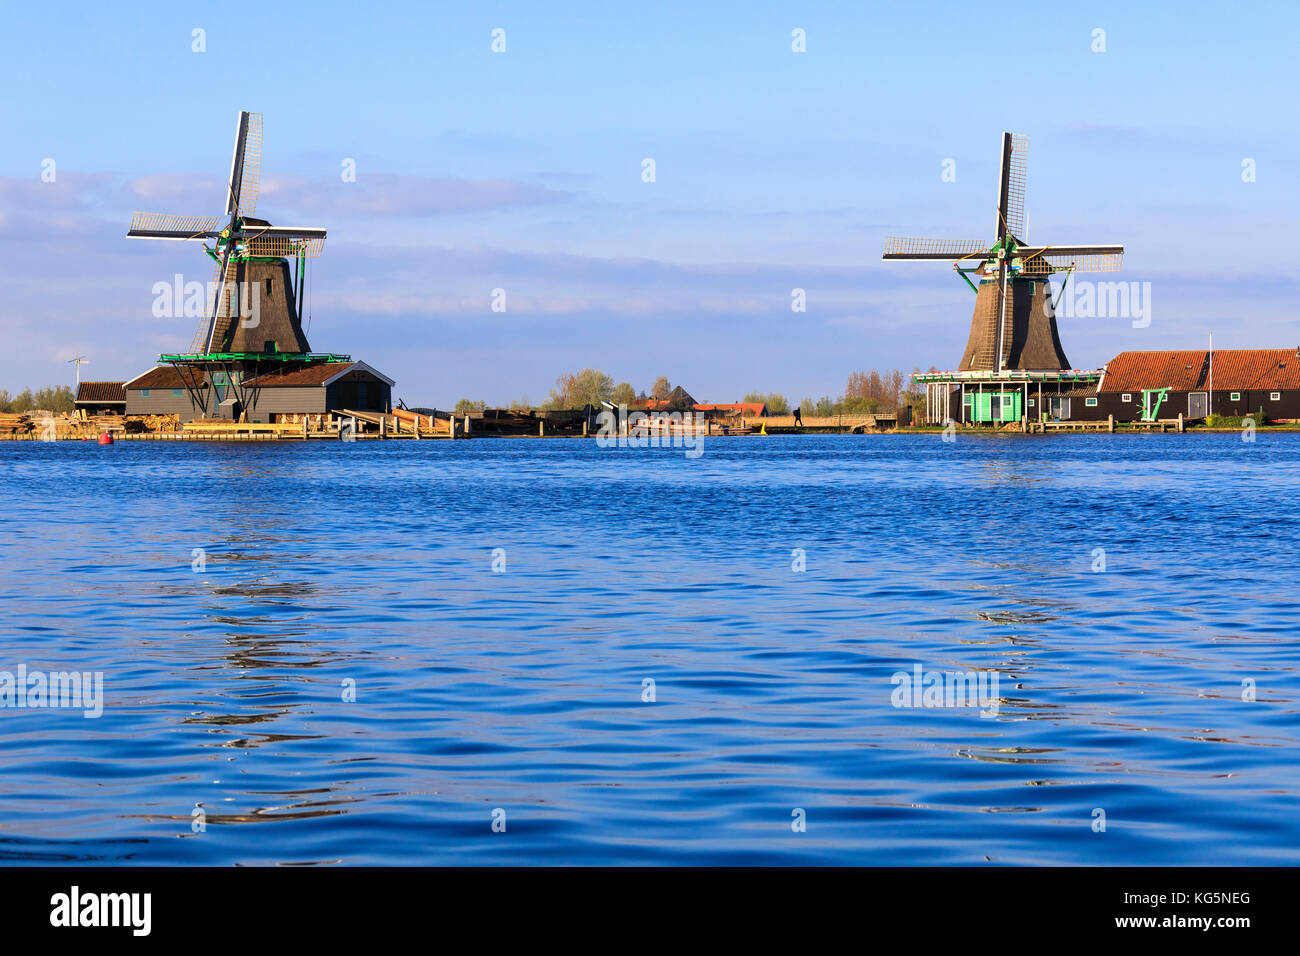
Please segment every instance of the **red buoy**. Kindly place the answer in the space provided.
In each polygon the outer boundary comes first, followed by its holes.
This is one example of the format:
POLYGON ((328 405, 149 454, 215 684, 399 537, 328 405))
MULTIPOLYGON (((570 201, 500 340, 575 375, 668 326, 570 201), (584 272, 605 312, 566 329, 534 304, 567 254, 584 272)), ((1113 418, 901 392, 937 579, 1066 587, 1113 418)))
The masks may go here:
POLYGON ((99 434, 98 443, 101 445, 109 445, 113 444, 113 438, 111 434, 107 432, 99 434))

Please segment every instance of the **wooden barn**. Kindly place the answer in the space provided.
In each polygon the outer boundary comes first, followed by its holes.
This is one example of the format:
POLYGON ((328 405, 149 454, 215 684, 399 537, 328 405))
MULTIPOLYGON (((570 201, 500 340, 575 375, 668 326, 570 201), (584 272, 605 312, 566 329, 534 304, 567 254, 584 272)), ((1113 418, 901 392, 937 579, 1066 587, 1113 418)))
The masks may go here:
POLYGON ((395 382, 362 361, 316 364, 262 375, 244 382, 245 389, 257 397, 250 421, 298 421, 303 414, 322 415, 337 409, 378 412, 389 412, 392 407, 391 390, 395 382))
POLYGON ((1074 410, 1076 418, 1103 419, 1112 414, 1121 422, 1176 418, 1181 413, 1186 420, 1204 419, 1209 414, 1229 416, 1259 415, 1268 421, 1300 421, 1300 349, 1282 349, 1167 350, 1122 352, 1106 364, 1093 401, 1074 410))
POLYGON ((79 410, 84 410, 87 415, 125 415, 126 395, 123 382, 91 381, 79 382, 74 400, 74 407, 79 410))
POLYGON ((304 415, 315 421, 337 409, 386 412, 392 408, 392 380, 360 360, 303 364, 244 379, 237 369, 219 371, 213 368, 179 368, 169 365, 154 367, 124 384, 126 415, 178 415, 182 422, 205 418, 225 418, 257 423, 303 420, 304 415))

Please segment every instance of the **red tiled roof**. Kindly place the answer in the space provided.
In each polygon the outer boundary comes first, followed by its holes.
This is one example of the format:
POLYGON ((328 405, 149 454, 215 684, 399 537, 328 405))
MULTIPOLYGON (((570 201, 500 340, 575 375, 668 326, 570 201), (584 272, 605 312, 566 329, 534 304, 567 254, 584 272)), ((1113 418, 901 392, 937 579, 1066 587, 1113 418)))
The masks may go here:
POLYGON ((694 406, 696 411, 735 411, 754 416, 762 416, 766 410, 766 403, 701 403, 694 406))
MULTIPOLYGON (((1166 387, 1182 391, 1208 388, 1210 378, 1210 355, 1207 349, 1122 352, 1107 364, 1100 390, 1107 393, 1166 387)), ((1300 389, 1300 349, 1233 349, 1213 351, 1213 383, 1215 390, 1300 389)))
MULTIPOLYGON (((150 389, 183 388, 186 384, 178 370, 172 366, 158 366, 125 383, 124 387, 133 390, 150 389)), ((202 371, 194 373, 202 380, 202 371)))
POLYGON ((74 402, 102 404, 109 403, 125 403, 126 399, 124 383, 120 382, 84 381, 79 384, 74 402))
POLYGON ((1248 390, 1275 390, 1300 388, 1300 349, 1251 349, 1247 350, 1216 350, 1213 355, 1213 381, 1216 391, 1221 388, 1248 390))
POLYGON ((297 387, 320 386, 341 373, 353 367, 356 363, 333 362, 302 366, 288 370, 269 373, 246 381, 245 385, 260 387, 297 387))

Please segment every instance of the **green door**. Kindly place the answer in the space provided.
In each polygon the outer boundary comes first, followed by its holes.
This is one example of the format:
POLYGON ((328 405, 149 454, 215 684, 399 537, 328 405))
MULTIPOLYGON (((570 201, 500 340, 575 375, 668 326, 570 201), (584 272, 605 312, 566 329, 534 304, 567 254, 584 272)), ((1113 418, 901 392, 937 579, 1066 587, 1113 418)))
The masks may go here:
POLYGON ((998 392, 970 393, 966 396, 966 405, 970 421, 977 423, 994 424, 1011 421, 1019 421, 1023 414, 1023 393, 1018 391, 998 392))

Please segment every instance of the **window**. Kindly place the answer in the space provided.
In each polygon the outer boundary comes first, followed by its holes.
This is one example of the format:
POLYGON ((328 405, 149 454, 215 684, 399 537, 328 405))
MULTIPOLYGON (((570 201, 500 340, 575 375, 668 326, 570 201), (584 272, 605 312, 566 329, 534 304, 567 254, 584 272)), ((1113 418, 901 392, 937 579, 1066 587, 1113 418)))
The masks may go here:
POLYGON ((1270 401, 1281 401, 1281 393, 1279 392, 1275 391, 1270 393, 1270 401))
POLYGON ((273 286, 273 278, 265 278, 265 294, 269 296, 272 294, 273 286))
POLYGON ((1235 402, 1240 400, 1241 396, 1241 392, 1230 392, 1230 400, 1235 402))
POLYGON ((1009 408, 1013 407, 1013 396, 1009 394, 1004 394, 1001 396, 1002 402, 1002 408, 1009 408))
POLYGON ((1121 401, 1127 403, 1132 401, 1132 397, 1131 393, 1123 393, 1121 397, 1121 401))
POLYGON ((1034 407, 1035 405, 1035 399, 1031 398, 1027 400, 1027 406, 1030 407, 1034 407))
POLYGON ((1097 398, 1093 397, 1089 397, 1085 399, 1085 405, 1088 407, 1095 407, 1099 404, 1097 398))
POLYGON ((144 398, 150 397, 150 389, 142 389, 140 395, 144 398))
POLYGON ((171 391, 173 397, 182 397, 185 391, 181 388, 173 388, 171 391))

